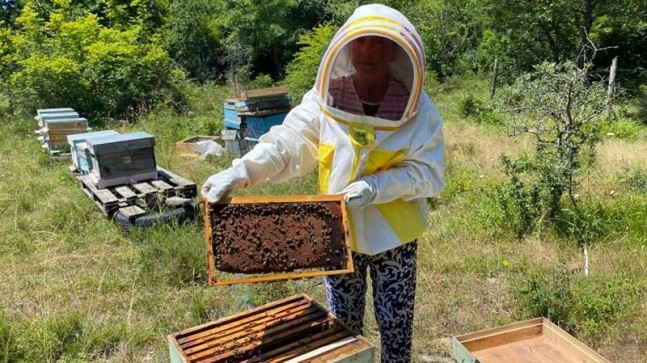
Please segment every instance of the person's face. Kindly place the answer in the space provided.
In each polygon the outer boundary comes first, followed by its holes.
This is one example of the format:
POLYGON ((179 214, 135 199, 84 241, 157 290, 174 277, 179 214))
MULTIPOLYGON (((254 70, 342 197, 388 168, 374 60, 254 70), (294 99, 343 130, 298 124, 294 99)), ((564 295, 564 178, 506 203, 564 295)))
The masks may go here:
POLYGON ((396 46, 394 42, 386 38, 375 36, 365 36, 353 40, 350 44, 350 49, 351 61, 356 71, 361 74, 365 74, 382 75, 386 73, 388 65, 394 57, 396 46))

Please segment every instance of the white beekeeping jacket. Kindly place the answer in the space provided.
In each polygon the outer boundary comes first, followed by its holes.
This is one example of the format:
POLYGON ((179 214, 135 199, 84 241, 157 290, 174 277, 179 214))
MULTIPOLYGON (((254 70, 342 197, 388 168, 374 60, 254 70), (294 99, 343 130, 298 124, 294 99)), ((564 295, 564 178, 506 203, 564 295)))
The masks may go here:
POLYGON ((322 60, 314 88, 304 96, 303 101, 287 115, 282 125, 276 126, 260 138, 257 146, 242 158, 234 160, 233 169, 244 182, 243 186, 252 186, 267 180, 284 181, 291 177, 307 175, 314 167, 318 167, 318 192, 324 194, 337 194, 353 181, 363 179, 375 186, 377 194, 367 207, 349 210, 350 229, 353 251, 373 255, 412 241, 421 236, 427 225, 427 211, 425 198, 437 195, 444 187, 444 146, 440 117, 430 99, 423 89, 424 69, 424 52, 421 40, 414 28, 401 13, 382 5, 366 5, 358 8, 335 36, 322 60), (375 116, 368 116, 352 106, 358 100, 350 81, 355 71, 350 61, 349 45, 354 39, 366 36, 386 37, 397 44, 396 53, 388 68, 390 89, 399 97, 399 107, 384 107, 381 103, 375 116), (347 85, 343 92, 338 91, 341 83, 347 85))

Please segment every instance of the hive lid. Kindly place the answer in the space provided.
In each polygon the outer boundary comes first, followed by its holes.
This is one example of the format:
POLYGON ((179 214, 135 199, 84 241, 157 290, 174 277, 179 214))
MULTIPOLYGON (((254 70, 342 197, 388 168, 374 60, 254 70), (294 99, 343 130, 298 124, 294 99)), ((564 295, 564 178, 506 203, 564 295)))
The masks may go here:
POLYGON ((87 124, 87 119, 85 118, 80 117, 71 115, 64 115, 66 116, 56 117, 45 117, 42 119, 45 123, 47 125, 58 124, 62 123, 81 122, 86 122, 87 124))
POLYGON ((67 135, 68 143, 72 144, 87 140, 87 139, 101 137, 117 135, 120 134, 116 131, 112 130, 103 130, 99 131, 67 135))
POLYGON ((62 119, 73 119, 78 118, 80 117, 78 113, 76 112, 58 112, 54 113, 44 113, 37 116, 36 117, 37 120, 44 122, 50 122, 51 120, 62 119))
POLYGON ((120 134, 106 137, 102 137, 97 139, 92 139, 88 140, 88 147, 96 153, 100 149, 104 149, 107 147, 114 150, 124 144, 131 143, 135 141, 144 141, 143 146, 150 147, 155 146, 155 137, 145 132, 134 132, 136 133, 120 134))
POLYGON ((37 111, 37 115, 39 116, 43 114, 50 113, 65 113, 74 112, 76 111, 72 108, 67 107, 63 108, 56 108, 38 109, 37 111))
POLYGON ((258 98, 282 97, 288 94, 288 87, 270 87, 268 88, 251 89, 242 92, 240 98, 243 100, 249 100, 258 98))

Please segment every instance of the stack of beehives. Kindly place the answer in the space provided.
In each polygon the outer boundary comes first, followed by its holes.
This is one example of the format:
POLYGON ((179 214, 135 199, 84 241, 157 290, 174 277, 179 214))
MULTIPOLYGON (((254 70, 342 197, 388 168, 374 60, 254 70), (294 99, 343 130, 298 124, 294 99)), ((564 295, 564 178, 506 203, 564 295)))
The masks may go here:
POLYGON ((152 135, 144 132, 129 133, 99 138, 92 138, 87 140, 87 155, 93 166, 89 176, 99 189, 121 184, 127 184, 150 179, 157 179, 157 169, 154 151, 155 139, 152 135))
POLYGON ((72 160, 73 168, 77 170, 79 174, 89 176, 95 186, 100 189, 115 185, 132 183, 144 180, 157 179, 157 168, 154 151, 155 137, 145 132, 122 134, 112 130, 94 132, 70 135, 67 138, 72 160))
POLYGON ((238 97, 225 100, 224 105, 224 124, 226 129, 222 134, 222 138, 225 142, 227 150, 237 156, 243 155, 258 142, 258 137, 266 133, 273 126, 281 124, 291 108, 291 100, 286 87, 271 87, 273 88, 256 89, 245 91, 238 97))
POLYGON ((53 108, 51 109, 38 109, 35 118, 38 123, 38 140, 42 142, 42 147, 48 152, 50 156, 54 156, 70 152, 67 136, 70 135, 82 133, 89 131, 88 123, 87 119, 80 117, 78 113, 72 108, 53 108))

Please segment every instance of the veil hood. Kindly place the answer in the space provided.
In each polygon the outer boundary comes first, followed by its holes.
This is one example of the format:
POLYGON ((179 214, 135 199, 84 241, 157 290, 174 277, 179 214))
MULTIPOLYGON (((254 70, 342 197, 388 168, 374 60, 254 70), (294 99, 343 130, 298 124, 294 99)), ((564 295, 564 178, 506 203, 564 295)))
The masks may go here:
POLYGON ((405 122, 417 114, 423 90, 425 63, 424 48, 420 37, 413 26, 404 15, 392 8, 378 4, 359 6, 347 21, 337 32, 331 42, 319 66, 315 88, 315 92, 319 96, 323 111, 329 116, 340 121, 369 123, 378 126, 396 127, 405 122), (350 58, 350 44, 353 40, 365 36, 378 36, 392 40, 397 46, 396 53, 388 68, 389 77, 398 81, 405 86, 409 93, 407 103, 399 119, 384 120, 377 117, 350 114, 332 106, 332 102, 330 93, 331 81, 345 77, 350 77, 355 71, 350 58))

